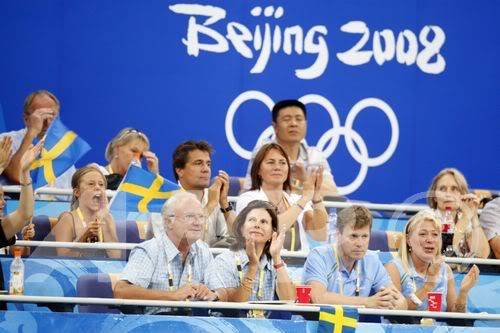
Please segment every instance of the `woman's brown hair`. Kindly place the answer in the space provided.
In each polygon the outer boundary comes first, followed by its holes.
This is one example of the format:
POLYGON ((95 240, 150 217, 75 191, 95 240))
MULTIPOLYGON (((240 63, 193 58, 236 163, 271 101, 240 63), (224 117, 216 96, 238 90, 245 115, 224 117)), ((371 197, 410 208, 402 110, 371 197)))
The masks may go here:
POLYGON ((285 157, 287 163, 288 169, 287 177, 283 185, 283 190, 288 191, 290 190, 290 175, 291 169, 289 159, 287 154, 284 150, 279 144, 275 143, 269 143, 264 145, 260 148, 253 161, 250 174, 252 183, 251 186, 251 190, 259 190, 262 185, 262 179, 259 174, 260 168, 262 163, 269 152, 274 149, 280 152, 281 156, 285 157))

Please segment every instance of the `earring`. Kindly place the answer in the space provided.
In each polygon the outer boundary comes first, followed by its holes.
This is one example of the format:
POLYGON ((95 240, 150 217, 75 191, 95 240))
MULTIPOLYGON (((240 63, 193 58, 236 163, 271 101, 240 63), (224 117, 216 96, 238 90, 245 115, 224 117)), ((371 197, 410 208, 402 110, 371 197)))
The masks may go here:
POLYGON ((119 158, 118 157, 118 155, 116 154, 112 157, 115 159, 119 158))

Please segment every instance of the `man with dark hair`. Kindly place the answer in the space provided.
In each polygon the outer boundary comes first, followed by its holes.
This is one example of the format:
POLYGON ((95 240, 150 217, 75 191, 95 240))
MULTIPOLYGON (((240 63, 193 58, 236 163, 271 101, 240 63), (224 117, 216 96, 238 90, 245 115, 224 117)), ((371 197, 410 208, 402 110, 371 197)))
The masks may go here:
POLYGON ((315 248, 308 255, 304 268, 303 282, 311 286, 311 297, 314 303, 358 305, 373 308, 398 309, 406 309, 407 305, 406 300, 394 286, 386 270, 380 261, 376 252, 368 251, 372 220, 371 214, 365 207, 355 206, 343 209, 337 216, 337 244, 331 244, 315 248))
POLYGON ((283 100, 275 104, 272 110, 272 124, 276 137, 257 144, 254 149, 247 169, 247 173, 244 181, 243 190, 249 190, 251 186, 250 170, 255 156, 262 145, 271 142, 277 143, 283 147, 287 154, 291 164, 291 179, 292 191, 300 193, 305 179, 308 168, 312 169, 323 166, 323 181, 321 189, 322 195, 337 195, 337 189, 328 162, 321 151, 315 147, 311 147, 306 144, 305 139, 307 128, 307 113, 305 105, 301 102, 297 100, 283 100))
POLYGON ((212 147, 205 141, 195 141, 191 140, 180 144, 175 150, 172 157, 174 176, 184 190, 188 191, 196 195, 196 196, 201 203, 208 218, 202 239, 212 247, 225 247, 229 246, 229 232, 232 228, 233 223, 236 216, 228 200, 229 177, 225 171, 220 171, 213 184, 209 188, 211 176, 211 161, 212 147))
MULTIPOLYGON (((0 134, 0 139, 7 136, 12 139, 12 154, 8 165, 4 171, 4 174, 9 181, 16 184, 20 183, 19 174, 21 159, 24 154, 36 140, 41 140, 45 135, 54 118, 58 116, 60 109, 60 103, 56 96, 46 90, 40 90, 30 94, 25 100, 24 105, 23 119, 26 127, 20 130, 8 132, 0 134)), ((71 177, 76 170, 74 165, 57 178, 55 184, 48 185, 61 188, 71 188, 71 177)))

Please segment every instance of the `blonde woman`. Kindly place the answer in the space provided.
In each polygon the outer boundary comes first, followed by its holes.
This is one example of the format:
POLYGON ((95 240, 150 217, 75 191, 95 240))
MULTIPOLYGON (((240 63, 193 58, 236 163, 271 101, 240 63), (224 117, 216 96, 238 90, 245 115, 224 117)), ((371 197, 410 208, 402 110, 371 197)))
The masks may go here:
POLYGON ((484 232, 479 223, 478 214, 479 198, 474 194, 469 192, 468 186, 465 178, 461 172, 453 168, 448 168, 440 171, 434 178, 428 191, 427 201, 429 206, 437 211, 441 218, 441 221, 445 220, 445 215, 449 214, 453 222, 452 229, 452 238, 443 237, 443 249, 447 256, 451 255, 453 250, 454 255, 462 257, 469 257, 488 258, 490 251, 489 244, 484 232))
MULTIPOLYGON (((106 180, 103 174, 96 168, 92 166, 87 166, 77 170, 72 178, 73 196, 71 206, 71 211, 62 213, 56 226, 53 232, 55 236, 56 241, 65 242, 118 242, 115 223, 112 216, 107 209, 106 186, 106 180)), ((63 256, 88 256, 88 257, 105 255, 114 258, 120 258, 121 254, 120 250, 106 250, 104 254, 102 250, 95 251, 70 249, 66 248, 57 248, 57 254, 63 256)))
POLYGON ((150 145, 149 140, 145 134, 133 128, 128 127, 121 130, 107 145, 105 153, 105 157, 109 164, 103 167, 96 165, 105 176, 108 182, 107 189, 116 190, 128 169, 131 163, 141 164, 141 159, 144 158, 146 162, 148 170, 153 173, 159 174, 159 161, 156 155, 150 151, 150 145))
POLYGON ((479 276, 479 270, 475 264, 465 276, 462 281, 458 295, 456 293, 454 276, 449 266, 443 260, 440 253, 441 245, 441 227, 439 218, 432 210, 424 210, 412 217, 406 225, 399 251, 399 257, 385 265, 394 285, 407 299, 408 309, 419 310, 427 310, 427 292, 442 292, 442 298, 441 311, 456 312, 465 312, 466 310, 468 292, 476 283, 479 276))

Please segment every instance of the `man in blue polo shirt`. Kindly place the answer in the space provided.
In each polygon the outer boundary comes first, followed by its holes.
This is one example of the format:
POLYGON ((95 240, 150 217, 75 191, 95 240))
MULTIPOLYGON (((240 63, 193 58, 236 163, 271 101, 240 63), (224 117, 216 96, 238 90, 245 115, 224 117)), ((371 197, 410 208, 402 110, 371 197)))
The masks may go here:
POLYGON ((388 274, 380 261, 376 252, 368 251, 372 220, 372 216, 368 209, 356 205, 342 210, 338 215, 337 222, 337 243, 315 248, 309 254, 305 263, 303 277, 304 283, 312 287, 311 294, 312 303, 357 305, 372 308, 395 309, 407 309, 407 303, 399 291, 394 287, 388 274))

